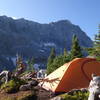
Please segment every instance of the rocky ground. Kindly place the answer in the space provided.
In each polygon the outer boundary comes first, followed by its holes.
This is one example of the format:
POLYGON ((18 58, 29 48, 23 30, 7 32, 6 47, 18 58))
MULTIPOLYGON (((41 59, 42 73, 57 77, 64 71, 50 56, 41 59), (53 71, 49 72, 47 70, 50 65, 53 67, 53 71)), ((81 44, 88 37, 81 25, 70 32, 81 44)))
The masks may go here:
MULTIPOLYGON (((79 97, 79 100, 87 100, 88 96, 88 92, 87 89, 83 89, 77 90, 79 89, 69 91, 69 92, 64 94, 58 95, 53 95, 55 94, 49 91, 47 91, 37 85, 40 83, 38 82, 45 81, 42 79, 43 80, 39 79, 33 77, 33 73, 27 72, 29 73, 26 73, 19 75, 19 78, 17 74, 17 77, 16 75, 11 77, 12 78, 8 81, 7 77, 6 76, 7 83, 6 81, 1 84, 0 87, 0 100, 77 100, 79 97)), ((3 73, 7 73, 5 74, 9 75, 7 71, 3 71, 3 73)))
POLYGON ((18 91, 20 92, 10 94, 6 93, 4 93, 0 92, 0 100, 36 100, 38 98, 35 96, 34 95, 32 92, 33 91, 18 91))
POLYGON ((29 91, 31 90, 25 91, 21 91, 14 93, 9 93, 11 94, 7 93, 4 93, 0 92, 0 100, 50 100, 50 98, 54 97, 50 95, 52 94, 51 93, 39 87, 36 87, 36 90, 34 94, 34 91, 29 91))

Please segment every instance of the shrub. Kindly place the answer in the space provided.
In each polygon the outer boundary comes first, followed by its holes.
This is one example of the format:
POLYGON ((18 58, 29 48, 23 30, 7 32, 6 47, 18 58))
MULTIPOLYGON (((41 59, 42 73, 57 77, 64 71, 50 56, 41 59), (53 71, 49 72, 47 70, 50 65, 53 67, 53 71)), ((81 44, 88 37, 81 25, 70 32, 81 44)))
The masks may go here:
POLYGON ((37 100, 37 97, 34 91, 32 92, 31 92, 27 94, 21 96, 16 99, 18 100, 37 100))
POLYGON ((87 92, 88 93, 84 92, 86 93, 80 92, 76 92, 72 95, 64 94, 60 96, 64 99, 62 100, 88 100, 89 93, 87 92))
POLYGON ((7 93, 12 93, 18 91, 20 86, 23 84, 25 84, 25 81, 21 80, 17 78, 13 78, 13 79, 9 81, 9 82, 5 84, 5 83, 1 86, 1 90, 7 93))

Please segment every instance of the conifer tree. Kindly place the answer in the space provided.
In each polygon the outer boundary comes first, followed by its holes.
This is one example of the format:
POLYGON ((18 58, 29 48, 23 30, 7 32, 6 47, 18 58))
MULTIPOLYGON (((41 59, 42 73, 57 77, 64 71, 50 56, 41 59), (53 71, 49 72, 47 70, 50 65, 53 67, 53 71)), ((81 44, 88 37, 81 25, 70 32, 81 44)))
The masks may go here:
POLYGON ((70 57, 71 55, 71 60, 75 58, 81 58, 83 56, 81 50, 81 48, 79 44, 79 41, 76 35, 73 35, 72 42, 72 46, 70 54, 71 52, 70 57))
POLYGON ((64 52, 63 55, 66 56, 68 55, 66 48, 64 48, 64 52))
POLYGON ((62 57, 63 61, 62 63, 64 63, 62 64, 69 62, 71 60, 69 55, 65 47, 64 50, 62 57))
POLYGON ((56 52, 54 47, 53 49, 52 47, 50 55, 48 58, 47 67, 47 74, 51 73, 53 69, 53 66, 52 65, 54 60, 56 56, 56 52))
POLYGON ((50 72, 49 73, 53 72, 55 70, 60 67, 64 64, 70 61, 69 54, 68 54, 66 49, 64 47, 64 51, 63 54, 61 54, 55 57, 52 63, 51 65, 50 63, 50 72))
POLYGON ((34 69, 34 58, 32 56, 32 58, 28 60, 28 65, 27 68, 28 66, 28 71, 32 71, 33 73, 34 69))
POLYGON ((18 54, 16 54, 16 66, 17 68, 21 66, 19 65, 23 63, 23 61, 22 56, 18 54))
POLYGON ((100 24, 99 26, 99 30, 98 34, 95 35, 95 39, 94 44, 92 51, 92 55, 94 55, 99 61, 100 59, 100 24))

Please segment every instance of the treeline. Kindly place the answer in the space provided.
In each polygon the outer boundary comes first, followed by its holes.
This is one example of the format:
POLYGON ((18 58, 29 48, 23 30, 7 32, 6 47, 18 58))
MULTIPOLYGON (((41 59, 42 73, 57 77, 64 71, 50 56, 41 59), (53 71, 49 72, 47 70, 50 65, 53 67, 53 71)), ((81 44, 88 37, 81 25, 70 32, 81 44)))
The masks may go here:
POLYGON ((72 39, 72 47, 70 52, 67 51, 65 47, 63 53, 64 54, 61 54, 57 56, 56 57, 56 53, 55 48, 52 48, 51 51, 50 55, 48 59, 47 66, 47 74, 49 74, 55 70, 59 67, 63 65, 63 64, 68 62, 74 59, 75 58, 79 58, 83 57, 82 50, 79 44, 79 41, 76 35, 74 35, 72 39))
POLYGON ((56 53, 55 48, 52 48, 51 51, 49 58, 48 56, 47 69, 47 74, 49 74, 64 64, 74 59, 75 58, 80 58, 84 57, 82 52, 85 50, 87 53, 88 51, 88 56, 91 56, 97 59, 98 60, 100 60, 100 24, 99 26, 99 31, 95 36, 94 40, 93 47, 89 48, 81 48, 79 44, 79 41, 76 35, 73 36, 72 41, 72 46, 70 52, 67 51, 65 47, 63 52, 64 53, 56 56, 56 53))
POLYGON ((99 27, 98 34, 95 34, 94 43, 93 48, 87 48, 87 50, 90 56, 94 56, 96 59, 100 61, 100 24, 99 27))
MULTIPOLYGON (((49 58, 48 56, 47 67, 47 74, 49 74, 64 64, 76 58, 80 58, 84 57, 83 52, 84 51, 88 52, 88 56, 93 56, 91 57, 95 58, 100 61, 100 26, 99 24, 99 29, 98 33, 93 37, 95 37, 93 43, 93 47, 89 48, 84 48, 80 47, 79 42, 79 41, 76 35, 73 35, 72 42, 71 50, 69 51, 68 52, 66 48, 65 47, 62 54, 58 55, 57 56, 56 52, 55 48, 52 48, 51 51, 49 58)), ((27 65, 26 70, 29 71, 35 72, 34 71, 34 58, 30 58, 32 59, 27 60, 27 65)), ((23 63, 23 61, 21 57, 18 57, 17 59, 17 63, 16 67, 19 68, 24 66, 23 63)))

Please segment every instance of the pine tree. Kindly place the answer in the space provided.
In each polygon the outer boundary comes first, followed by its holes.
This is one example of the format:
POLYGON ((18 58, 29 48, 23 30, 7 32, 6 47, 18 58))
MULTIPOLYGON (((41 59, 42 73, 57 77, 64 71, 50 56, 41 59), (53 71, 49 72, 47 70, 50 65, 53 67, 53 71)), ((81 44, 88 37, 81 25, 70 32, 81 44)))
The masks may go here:
POLYGON ((48 58, 47 67, 47 74, 51 73, 53 69, 53 66, 52 65, 54 60, 56 56, 56 52, 54 47, 53 49, 52 47, 50 55, 48 58))
POLYGON ((68 54, 66 49, 64 47, 64 51, 63 54, 61 54, 55 57, 52 63, 51 65, 50 63, 50 72, 49 73, 53 72, 55 70, 60 67, 64 64, 70 61, 69 54, 68 54))
POLYGON ((17 68, 21 66, 19 65, 23 63, 23 61, 22 56, 18 54, 16 54, 16 66, 17 68))
POLYGON ((64 63, 62 64, 69 62, 70 60, 70 56, 67 51, 65 47, 64 50, 62 57, 63 61, 62 63, 64 63))
POLYGON ((66 48, 64 48, 64 53, 62 54, 66 57, 68 54, 66 48))
POLYGON ((34 58, 32 57, 33 58, 29 59, 27 63, 28 63, 28 67, 27 65, 28 69, 27 67, 28 71, 32 71, 33 73, 34 69, 34 58))
POLYGON ((63 60, 64 56, 62 55, 58 55, 60 56, 56 56, 52 64, 53 68, 51 71, 52 72, 63 65, 64 63, 64 58, 63 60))
POLYGON ((83 56, 81 50, 81 48, 79 44, 79 41, 76 35, 73 35, 72 42, 72 46, 70 54, 71 52, 70 57, 71 55, 71 60, 75 58, 81 58, 83 56))
POLYGON ((16 64, 16 71, 22 73, 26 70, 26 66, 22 58, 23 57, 17 54, 16 57, 17 55, 16 64))
POLYGON ((100 24, 99 26, 99 30, 98 34, 95 35, 95 37, 94 46, 92 52, 93 50, 92 54, 99 60, 100 60, 100 24))

